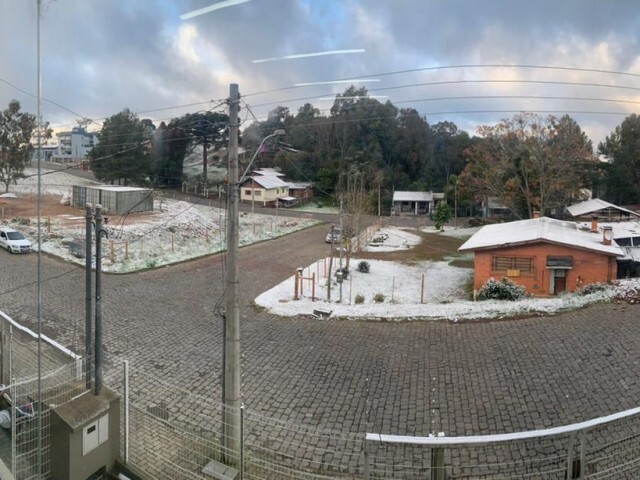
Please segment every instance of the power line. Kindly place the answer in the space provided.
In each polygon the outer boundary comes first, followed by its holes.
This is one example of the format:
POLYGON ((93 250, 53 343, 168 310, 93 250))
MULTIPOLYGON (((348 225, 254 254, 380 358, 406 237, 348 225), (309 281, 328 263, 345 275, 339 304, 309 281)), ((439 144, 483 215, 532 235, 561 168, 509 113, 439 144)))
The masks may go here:
MULTIPOLYGON (((335 79, 336 81, 355 80, 371 77, 380 77, 422 72, 461 69, 500 68, 531 69, 550 70, 606 74, 625 76, 640 78, 640 74, 636 74, 622 71, 573 67, 540 65, 526 64, 461 64, 457 65, 447 65, 407 69, 378 73, 370 73, 363 75, 346 77, 335 79)), ((299 86, 290 86, 280 88, 250 93, 243 96, 247 97, 290 90, 300 88, 304 88, 299 86)))

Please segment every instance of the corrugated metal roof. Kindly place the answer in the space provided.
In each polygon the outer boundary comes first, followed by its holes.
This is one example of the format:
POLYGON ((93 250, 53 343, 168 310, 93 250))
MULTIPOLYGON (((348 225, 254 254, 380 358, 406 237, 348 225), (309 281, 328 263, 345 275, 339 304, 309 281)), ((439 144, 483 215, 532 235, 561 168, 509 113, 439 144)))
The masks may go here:
POLYGON ((433 192, 402 191, 395 191, 393 195, 393 202, 400 202, 404 201, 415 202, 428 202, 433 201, 433 192))
POLYGON ((312 182, 287 182, 287 183, 291 189, 304 189, 308 188, 312 186, 312 182))
POLYGON ((265 176, 273 176, 282 177, 286 175, 272 168, 266 167, 264 168, 260 168, 253 171, 255 174, 265 176))
POLYGON ((247 178, 244 183, 251 180, 251 178, 259 185, 266 189, 271 189, 284 187, 288 187, 288 184, 279 178, 275 176, 255 176, 255 177, 247 178))
POLYGON ((624 208, 615 205, 600 199, 593 199, 569 206, 567 209, 572 216, 577 217, 594 213, 607 209, 612 209, 635 216, 640 217, 640 214, 624 208))
POLYGON ((149 192, 152 190, 147 188, 135 187, 116 185, 92 185, 84 186, 84 185, 80 187, 84 187, 90 189, 106 191, 117 191, 121 192, 142 191, 149 192))
POLYGON ((614 243, 605 246, 602 242, 602 234, 581 229, 577 223, 543 217, 538 218, 491 225, 483 227, 460 247, 459 251, 468 251, 518 245, 539 242, 545 242, 565 245, 571 247, 599 252, 608 255, 623 256, 624 252, 614 243))

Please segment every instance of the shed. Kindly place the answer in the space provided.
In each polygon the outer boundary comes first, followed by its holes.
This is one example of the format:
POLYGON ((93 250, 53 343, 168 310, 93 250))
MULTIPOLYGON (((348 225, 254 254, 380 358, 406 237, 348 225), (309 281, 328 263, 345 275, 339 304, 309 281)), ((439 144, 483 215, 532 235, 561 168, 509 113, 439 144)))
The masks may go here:
POLYGON ((144 212, 153 211, 153 203, 152 190, 144 188, 112 185, 84 186, 73 185, 72 206, 79 208, 84 208, 88 204, 96 205, 100 203, 107 213, 119 215, 138 212, 144 212))
POLYGON ((631 210, 612 204, 601 199, 595 198, 566 207, 568 211, 574 218, 583 218, 594 215, 598 216, 600 220, 611 221, 627 221, 631 219, 640 219, 640 214, 631 210))
POLYGON ((624 252, 612 239, 610 230, 595 232, 587 228, 582 228, 575 223, 543 217, 526 220, 485 226, 460 247, 459 251, 472 251, 474 255, 474 289, 478 290, 491 278, 500 279, 506 277, 516 283, 525 287, 528 293, 539 296, 554 295, 567 291, 574 291, 587 284, 614 281, 617 275, 617 258, 624 257, 624 252))

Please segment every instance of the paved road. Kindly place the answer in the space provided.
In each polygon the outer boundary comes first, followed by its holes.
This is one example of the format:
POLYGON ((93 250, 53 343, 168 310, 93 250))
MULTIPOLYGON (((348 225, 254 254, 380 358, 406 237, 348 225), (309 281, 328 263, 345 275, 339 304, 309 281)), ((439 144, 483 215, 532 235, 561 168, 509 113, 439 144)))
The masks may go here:
MULTIPOLYGON (((388 433, 426 435, 435 429, 453 436, 517 431, 571 423, 635 407, 640 403, 640 356, 640 307, 623 304, 598 306, 557 316, 483 322, 362 322, 275 317, 249 305, 256 295, 290 275, 297 266, 308 264, 327 252, 322 240, 327 226, 319 226, 279 239, 241 249, 241 270, 244 394, 247 408, 303 424, 352 432, 377 431, 388 433), (366 420, 367 390, 371 408, 368 428, 366 420)), ((201 394, 220 399, 221 320, 213 313, 223 290, 222 255, 147 272, 104 278, 105 338, 108 358, 128 358, 132 365, 201 394)), ((73 348, 82 351, 84 316, 84 271, 43 256, 43 278, 51 278, 42 287, 44 332, 73 348)), ((35 286, 14 288, 35 281, 36 255, 16 256, 0 252, 0 308, 27 325, 35 318, 35 286)))

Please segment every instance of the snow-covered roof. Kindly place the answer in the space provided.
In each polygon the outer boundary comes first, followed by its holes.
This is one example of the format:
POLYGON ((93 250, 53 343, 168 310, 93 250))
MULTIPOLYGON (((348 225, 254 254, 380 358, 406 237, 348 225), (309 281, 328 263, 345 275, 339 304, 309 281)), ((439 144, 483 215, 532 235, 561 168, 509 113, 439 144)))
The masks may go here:
POLYGON ((602 244, 602 234, 583 229, 577 223, 558 220, 545 217, 484 226, 460 247, 459 251, 468 251, 501 247, 506 247, 541 242, 563 245, 580 249, 593 251, 608 255, 623 256, 624 252, 614 243, 608 245, 602 244))
POLYGON ((136 187, 117 185, 90 185, 88 186, 84 185, 80 185, 88 189, 92 189, 106 191, 128 192, 137 191, 141 191, 148 192, 152 190, 146 188, 136 187))
MULTIPOLYGON (((613 234, 613 239, 635 237, 640 237, 640 221, 636 220, 637 221, 611 222, 598 222, 598 227, 601 228, 606 226, 612 228, 613 234)), ((591 222, 582 222, 579 224, 586 228, 591 228, 591 222)))
POLYGON ((636 262, 640 262, 640 247, 630 246, 624 246, 626 247, 621 247, 625 255, 624 254, 624 259, 629 260, 636 262))
POLYGON ((289 188, 294 189, 305 189, 311 187, 312 183, 310 182, 287 182, 289 186, 289 188))
POLYGON ((433 192, 403 191, 395 191, 393 195, 393 202, 428 202, 433 201, 433 192))
POLYGON ((629 215, 640 217, 640 214, 624 208, 615 205, 600 199, 592 199, 580 203, 569 206, 567 209, 572 216, 577 217, 606 210, 612 210, 629 215))
POLYGON ((266 176, 270 176, 283 177, 286 175, 272 168, 264 167, 266 168, 260 168, 252 171, 257 175, 266 176))
POLYGON ((247 177, 243 183, 245 183, 253 178, 254 181, 261 186, 266 189, 271 189, 284 187, 288 187, 288 184, 279 178, 275 176, 261 176, 259 175, 254 177, 247 177))

